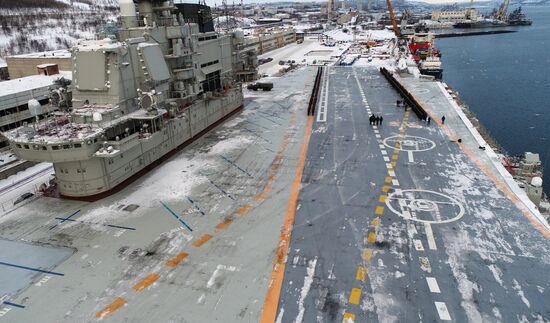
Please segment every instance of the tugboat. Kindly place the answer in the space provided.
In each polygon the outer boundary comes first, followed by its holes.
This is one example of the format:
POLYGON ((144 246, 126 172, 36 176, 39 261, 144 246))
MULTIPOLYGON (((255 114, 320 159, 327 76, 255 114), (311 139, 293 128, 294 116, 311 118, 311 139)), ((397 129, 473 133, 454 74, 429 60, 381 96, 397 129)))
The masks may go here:
POLYGON ((442 54, 433 46, 434 36, 428 29, 425 24, 420 24, 415 28, 415 32, 410 41, 408 46, 409 50, 418 66, 421 74, 434 76, 437 79, 441 79, 443 71, 440 58, 442 54))
POLYGON ((435 56, 429 56, 424 60, 420 62, 419 67, 420 73, 423 75, 429 75, 433 76, 437 79, 442 79, 443 72, 443 68, 441 67, 442 63, 439 57, 435 56))
POLYGON ((522 9, 520 5, 519 7, 510 13, 508 17, 507 23, 510 25, 532 25, 532 20, 528 19, 522 11, 522 9))

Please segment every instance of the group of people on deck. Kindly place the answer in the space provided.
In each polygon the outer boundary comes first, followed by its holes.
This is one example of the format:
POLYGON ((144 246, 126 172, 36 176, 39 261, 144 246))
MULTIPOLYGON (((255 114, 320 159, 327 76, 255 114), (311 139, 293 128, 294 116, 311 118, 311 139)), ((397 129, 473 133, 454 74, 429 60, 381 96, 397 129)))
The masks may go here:
POLYGON ((373 113, 369 118, 370 125, 382 125, 383 119, 383 117, 381 116, 375 116, 373 113))

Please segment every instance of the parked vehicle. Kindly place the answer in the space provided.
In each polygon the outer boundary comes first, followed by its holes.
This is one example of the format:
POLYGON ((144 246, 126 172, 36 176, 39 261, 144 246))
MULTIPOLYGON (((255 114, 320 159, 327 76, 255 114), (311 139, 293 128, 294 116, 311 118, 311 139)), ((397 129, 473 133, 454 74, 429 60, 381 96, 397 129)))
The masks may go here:
POLYGON ((271 91, 271 90, 273 87, 273 83, 271 82, 258 82, 250 84, 247 85, 247 89, 251 90, 256 91, 259 89, 261 89, 264 91, 271 91))
POLYGON ((35 195, 32 193, 29 192, 25 193, 15 200, 13 204, 14 205, 18 204, 28 199, 33 197, 35 195))

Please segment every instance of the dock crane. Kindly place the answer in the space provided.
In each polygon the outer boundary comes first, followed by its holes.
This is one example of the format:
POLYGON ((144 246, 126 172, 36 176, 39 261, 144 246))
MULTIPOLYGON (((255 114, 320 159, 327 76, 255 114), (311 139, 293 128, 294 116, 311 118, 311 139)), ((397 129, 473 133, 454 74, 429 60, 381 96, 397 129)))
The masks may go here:
POLYGON ((498 20, 505 21, 507 20, 507 13, 509 5, 510 0, 504 0, 500 7, 496 17, 498 20))
POLYGON ((392 5, 390 1, 391 0, 386 0, 386 3, 390 14, 390 18, 393 28, 393 30, 396 36, 399 38, 401 37, 401 34, 398 26, 396 21, 392 5))

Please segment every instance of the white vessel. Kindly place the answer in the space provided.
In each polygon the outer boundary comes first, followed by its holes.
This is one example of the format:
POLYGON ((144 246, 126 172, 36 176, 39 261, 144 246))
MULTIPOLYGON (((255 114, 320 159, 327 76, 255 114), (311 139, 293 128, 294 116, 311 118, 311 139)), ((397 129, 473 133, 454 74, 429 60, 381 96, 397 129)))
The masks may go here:
POLYGON ((242 107, 243 98, 241 84, 236 81, 235 72, 254 61, 249 56, 242 58, 235 49, 234 35, 221 35, 200 21, 211 21, 199 15, 210 14, 208 6, 196 5, 195 13, 182 12, 193 7, 180 7, 171 1, 144 1, 120 0, 122 25, 116 37, 79 42, 72 50, 73 71, 72 108, 59 110, 47 118, 5 133, 17 157, 32 161, 51 161, 55 170, 55 192, 64 197, 87 200, 96 200, 119 190, 222 121, 242 107), (199 16, 195 24, 189 17, 199 16))

